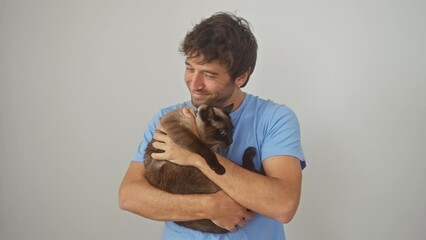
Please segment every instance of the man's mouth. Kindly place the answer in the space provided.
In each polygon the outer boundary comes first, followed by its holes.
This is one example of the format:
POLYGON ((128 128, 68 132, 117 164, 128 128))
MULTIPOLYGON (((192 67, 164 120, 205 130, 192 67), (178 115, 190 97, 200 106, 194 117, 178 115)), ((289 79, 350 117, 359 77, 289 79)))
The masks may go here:
POLYGON ((203 98, 204 98, 209 95, 206 93, 192 92, 192 97, 196 99, 203 98))

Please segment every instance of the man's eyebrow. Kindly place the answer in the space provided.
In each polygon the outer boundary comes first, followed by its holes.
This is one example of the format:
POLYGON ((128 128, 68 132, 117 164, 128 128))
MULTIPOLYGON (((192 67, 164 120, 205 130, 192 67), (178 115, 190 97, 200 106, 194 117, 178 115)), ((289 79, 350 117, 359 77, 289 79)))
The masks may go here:
POLYGON ((206 70, 202 71, 211 75, 219 75, 219 73, 206 70))
MULTIPOLYGON (((219 75, 219 73, 217 72, 206 70, 202 70, 202 72, 207 73, 213 75, 219 75)), ((191 67, 193 66, 187 61, 185 61, 185 65, 191 67)))

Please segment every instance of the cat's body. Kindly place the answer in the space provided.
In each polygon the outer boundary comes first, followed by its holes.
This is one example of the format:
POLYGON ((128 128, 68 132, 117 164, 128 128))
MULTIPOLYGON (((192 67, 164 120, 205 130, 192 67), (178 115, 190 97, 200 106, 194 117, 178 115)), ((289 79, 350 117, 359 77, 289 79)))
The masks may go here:
MULTIPOLYGON (((228 111, 210 106, 203 105, 198 108, 198 112, 196 119, 197 133, 192 129, 189 121, 186 117, 182 116, 182 108, 179 108, 163 116, 160 121, 162 126, 169 136, 175 143, 184 148, 200 155, 204 158, 212 170, 221 175, 225 173, 225 169, 218 161, 213 151, 217 151, 218 148, 226 149, 232 142, 232 130, 233 128, 228 111)), ((177 165, 168 161, 160 160, 155 160, 150 157, 152 152, 159 151, 152 146, 153 140, 148 145, 145 154, 145 165, 146 171, 145 175, 150 184, 168 192, 182 194, 200 194, 215 193, 221 189, 210 180, 198 169, 194 167, 177 165)), ((193 229, 206 232, 217 233, 224 233, 229 231, 216 225, 209 219, 191 221, 177 222, 177 224, 193 229)), ((254 170, 252 161, 257 149, 249 147, 244 153, 243 166, 250 170, 254 170)), ((193 112, 192 108, 187 109, 193 112)))

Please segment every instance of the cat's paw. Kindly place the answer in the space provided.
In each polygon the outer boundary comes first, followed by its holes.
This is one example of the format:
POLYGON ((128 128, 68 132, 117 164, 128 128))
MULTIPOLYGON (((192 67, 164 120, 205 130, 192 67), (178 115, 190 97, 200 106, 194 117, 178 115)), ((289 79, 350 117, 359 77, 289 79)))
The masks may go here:
POLYGON ((255 147, 249 147, 244 151, 243 158, 243 159, 247 159, 251 161, 253 161, 254 157, 256 156, 256 152, 257 152, 255 147))
POLYGON ((219 175, 223 175, 226 171, 224 167, 222 165, 218 164, 219 165, 211 166, 210 167, 215 173, 219 175))

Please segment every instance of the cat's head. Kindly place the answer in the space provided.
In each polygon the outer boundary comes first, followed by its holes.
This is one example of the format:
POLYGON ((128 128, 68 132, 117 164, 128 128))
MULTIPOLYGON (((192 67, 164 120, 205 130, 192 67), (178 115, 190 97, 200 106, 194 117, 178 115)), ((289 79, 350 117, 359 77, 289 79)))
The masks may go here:
POLYGON ((198 108, 196 120, 199 134, 200 138, 210 147, 214 150, 216 150, 219 148, 223 149, 227 149, 233 141, 232 135, 233 127, 229 112, 233 104, 223 109, 221 108, 213 107, 209 105, 202 105, 198 108))

